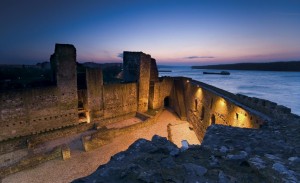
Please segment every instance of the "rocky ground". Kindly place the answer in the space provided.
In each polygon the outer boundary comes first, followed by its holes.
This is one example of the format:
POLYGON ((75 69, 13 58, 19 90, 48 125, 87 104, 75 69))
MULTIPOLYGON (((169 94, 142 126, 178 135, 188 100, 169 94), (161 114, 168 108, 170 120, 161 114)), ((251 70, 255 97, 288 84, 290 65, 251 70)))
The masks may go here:
POLYGON ((114 155, 108 163, 99 167, 94 173, 89 176, 73 181, 74 182, 152 182, 218 182, 222 183, 245 182, 288 182, 295 183, 300 182, 300 122, 299 117, 291 117, 284 120, 275 120, 266 124, 260 129, 256 130, 252 129, 245 129, 214 125, 209 127, 201 146, 191 146, 188 150, 180 149, 164 137, 154 136, 151 141, 140 139, 133 143, 127 150, 114 155))

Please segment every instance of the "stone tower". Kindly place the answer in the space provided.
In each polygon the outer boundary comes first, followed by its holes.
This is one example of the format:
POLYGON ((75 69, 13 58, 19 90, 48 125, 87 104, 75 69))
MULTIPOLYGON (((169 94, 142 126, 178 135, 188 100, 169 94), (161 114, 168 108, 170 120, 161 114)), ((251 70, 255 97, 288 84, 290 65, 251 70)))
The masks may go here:
POLYGON ((137 82, 138 84, 138 109, 136 109, 140 112, 144 112, 148 110, 149 94, 150 79, 151 61, 151 56, 146 54, 142 52, 129 52, 125 51, 123 54, 123 63, 124 81, 127 82, 137 82))
MULTIPOLYGON (((69 111, 78 114, 78 105, 77 82, 77 75, 76 54, 76 50, 74 46, 69 44, 55 44, 55 51, 53 55, 52 54, 50 59, 51 65, 53 72, 53 79, 56 84, 57 89, 60 103, 59 107, 61 111, 69 111)), ((78 117, 73 117, 72 120, 68 119, 68 123, 78 123, 78 117)))
POLYGON ((103 117, 104 113, 103 108, 103 77, 102 70, 98 68, 87 68, 86 71, 87 94, 87 101, 89 112, 88 110, 90 119, 89 118, 88 122, 91 121, 99 120, 99 118, 103 117))
POLYGON ((55 52, 51 57, 50 59, 51 65, 53 72, 53 78, 55 82, 57 87, 63 92, 66 91, 70 91, 70 89, 73 91, 77 91, 77 81, 76 60, 76 50, 74 46, 69 44, 56 44, 55 47, 55 52))

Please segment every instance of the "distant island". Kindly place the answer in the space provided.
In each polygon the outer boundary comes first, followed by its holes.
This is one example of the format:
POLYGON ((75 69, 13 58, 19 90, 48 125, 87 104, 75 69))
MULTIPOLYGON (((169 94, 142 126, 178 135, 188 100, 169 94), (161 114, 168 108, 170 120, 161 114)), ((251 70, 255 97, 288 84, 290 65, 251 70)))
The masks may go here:
POLYGON ((300 71, 300 61, 290 61, 288 62, 280 62, 260 63, 247 63, 227 64, 214 65, 198 66, 192 66, 192 69, 211 69, 230 70, 251 70, 270 71, 300 71))

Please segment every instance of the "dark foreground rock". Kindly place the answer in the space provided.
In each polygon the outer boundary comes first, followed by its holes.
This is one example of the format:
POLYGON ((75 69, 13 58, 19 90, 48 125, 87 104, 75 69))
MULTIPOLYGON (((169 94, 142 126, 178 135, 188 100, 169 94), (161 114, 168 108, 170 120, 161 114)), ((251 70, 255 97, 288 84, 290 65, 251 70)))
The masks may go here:
POLYGON ((108 163, 99 167, 94 173, 86 177, 75 180, 76 183, 83 182, 187 182, 217 182, 221 183, 246 182, 290 182, 295 183, 300 181, 300 156, 299 119, 294 120, 284 124, 278 121, 274 121, 258 130, 248 129, 244 129, 215 125, 209 127, 201 146, 192 146, 188 149, 183 151, 165 138, 154 136, 151 141, 140 139, 134 143, 125 151, 114 155, 108 163))

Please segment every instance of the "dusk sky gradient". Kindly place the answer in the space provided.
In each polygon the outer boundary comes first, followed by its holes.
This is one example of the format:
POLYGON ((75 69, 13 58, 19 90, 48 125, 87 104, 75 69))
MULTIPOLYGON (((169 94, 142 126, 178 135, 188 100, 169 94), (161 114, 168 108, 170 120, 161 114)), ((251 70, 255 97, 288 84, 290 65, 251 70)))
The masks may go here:
POLYGON ((54 43, 64 43, 73 44, 77 50, 77 61, 82 62, 90 61, 97 62, 120 62, 123 60, 118 56, 124 51, 142 51, 149 54, 158 61, 158 64, 190 64, 197 65, 221 63, 254 62, 287 61, 300 60, 300 0, 206 0, 181 0, 89 0, 85 1, 79 0, 0 0, 0 64, 31 64, 43 61, 48 61, 50 56, 54 51, 54 43))

